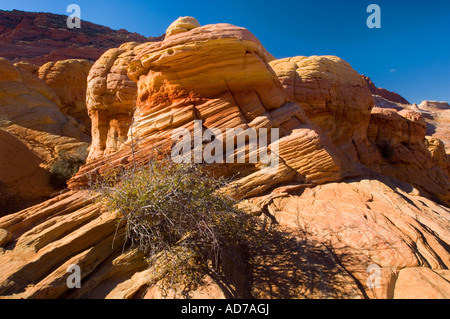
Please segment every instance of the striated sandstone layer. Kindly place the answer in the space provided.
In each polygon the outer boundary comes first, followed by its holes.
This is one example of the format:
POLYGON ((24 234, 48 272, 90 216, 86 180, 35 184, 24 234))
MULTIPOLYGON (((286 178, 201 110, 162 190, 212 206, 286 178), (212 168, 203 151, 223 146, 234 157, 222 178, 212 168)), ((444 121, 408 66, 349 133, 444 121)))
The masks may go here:
POLYGON ((87 79, 87 105, 88 113, 92 121, 92 135, 93 141, 88 160, 91 161, 117 151, 127 139, 128 130, 131 123, 137 92, 137 87, 136 83, 130 80, 127 75, 127 68, 129 63, 145 45, 134 42, 122 44, 119 48, 108 49, 95 63, 90 70, 87 79))
MULTIPOLYGON (((368 177, 351 181, 302 188, 292 195, 282 187, 267 195, 246 200, 260 213, 265 207, 284 230, 284 236, 273 238, 268 236, 260 254, 252 263, 251 270, 235 269, 226 283, 209 278, 206 285, 192 292, 191 298, 253 297, 258 298, 411 298, 417 296, 424 298, 447 298, 450 294, 447 279, 449 275, 450 257, 448 250, 450 210, 422 197, 409 195, 403 185, 368 177), (371 286, 369 266, 376 268, 380 276, 375 286, 371 286)), ((94 200, 95 195, 80 191, 68 193, 16 214, 0 218, 0 230, 4 229, 3 251, 0 255, 0 298, 167 298, 156 285, 158 269, 149 268, 141 253, 134 249, 123 248, 123 229, 117 226, 117 215, 102 210, 101 204, 94 200), (68 289, 66 282, 69 275, 66 268, 73 263, 81 267, 82 284, 80 289, 68 289)))

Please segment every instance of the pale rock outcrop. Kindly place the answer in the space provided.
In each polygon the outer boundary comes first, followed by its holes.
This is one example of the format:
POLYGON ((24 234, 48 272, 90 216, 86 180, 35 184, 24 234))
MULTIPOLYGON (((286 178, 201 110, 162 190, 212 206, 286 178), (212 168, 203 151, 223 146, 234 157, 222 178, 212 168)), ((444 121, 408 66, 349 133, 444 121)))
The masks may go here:
POLYGON ((370 141, 377 146, 380 155, 379 163, 369 166, 385 175, 391 176, 408 183, 417 188, 425 194, 448 205, 450 202, 450 180, 447 167, 448 159, 446 155, 438 151, 438 146, 434 148, 433 154, 429 151, 434 147, 425 139, 426 129, 426 122, 420 113, 406 109, 399 112, 393 109, 373 108, 367 135, 370 141))
POLYGON ((180 17, 176 20, 167 28, 166 33, 166 37, 172 36, 172 35, 188 31, 201 26, 195 18, 191 17, 180 17))
POLYGON ((422 101, 418 106, 419 109, 426 110, 436 110, 434 109, 448 110, 450 109, 450 105, 447 102, 443 101, 432 101, 424 100, 426 101, 422 101))
POLYGON ((443 141, 446 149, 446 153, 450 155, 450 105, 446 102, 426 101, 422 101, 417 107, 419 112, 423 115, 427 123, 427 135, 437 138, 443 141))
POLYGON ((87 112, 86 101, 87 76, 93 63, 87 60, 75 59, 70 59, 53 62, 49 62, 41 66, 38 71, 39 78, 45 82, 55 92, 59 99, 61 112, 67 116, 73 117, 85 127, 84 132, 89 134, 91 123, 87 112))
POLYGON ((15 62, 14 65, 15 66, 23 69, 26 70, 35 75, 37 75, 39 68, 39 66, 35 64, 29 62, 23 61, 18 61, 20 62, 15 62))
POLYGON ((8 60, 0 58, 0 123, 3 140, 1 153, 3 160, 2 177, 10 189, 16 190, 22 197, 24 202, 51 195, 55 190, 48 184, 49 180, 48 171, 53 163, 59 158, 68 157, 83 161, 86 157, 91 138, 80 131, 80 126, 75 119, 66 117, 59 109, 60 100, 51 88, 43 81, 26 70, 15 66, 8 60))

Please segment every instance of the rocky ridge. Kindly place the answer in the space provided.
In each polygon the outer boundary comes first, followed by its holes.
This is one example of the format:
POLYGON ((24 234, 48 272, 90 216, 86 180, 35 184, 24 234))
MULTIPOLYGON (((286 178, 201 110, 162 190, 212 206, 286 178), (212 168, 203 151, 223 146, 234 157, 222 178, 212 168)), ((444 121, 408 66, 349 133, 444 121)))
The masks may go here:
POLYGON ((115 30, 86 21, 82 20, 80 29, 75 28, 69 29, 66 24, 67 16, 49 13, 42 13, 26 12, 17 10, 9 11, 0 10, 0 56, 8 59, 14 62, 23 61, 39 65, 53 61, 72 59, 87 59, 93 61, 97 60, 107 49, 119 46, 123 43, 133 41, 139 42, 158 41, 164 37, 147 38, 136 33, 131 33, 125 30, 115 30))

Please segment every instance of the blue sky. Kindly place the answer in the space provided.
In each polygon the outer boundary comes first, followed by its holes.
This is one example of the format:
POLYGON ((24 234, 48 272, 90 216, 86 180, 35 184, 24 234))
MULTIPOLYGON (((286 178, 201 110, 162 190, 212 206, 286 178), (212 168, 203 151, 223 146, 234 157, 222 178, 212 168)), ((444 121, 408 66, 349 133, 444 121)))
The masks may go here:
POLYGON ((0 9, 47 12, 66 14, 66 7, 73 2, 81 7, 81 19, 117 29, 122 28, 148 36, 156 36, 162 34, 170 23, 180 16, 195 16, 202 25, 213 23, 226 22, 247 28, 259 38, 268 51, 278 58, 300 55, 336 55, 347 61, 360 73, 370 76, 376 85, 397 92, 414 104, 426 99, 450 101, 450 1, 386 0, 363 0, 341 1, 333 0, 259 1, 239 0, 221 1, 173 0, 167 1, 107 0, 73 0, 69 1, 41 0, 0 0, 0 9), (381 9, 381 29, 369 29, 366 25, 366 20, 370 13, 365 12, 370 3, 378 4, 381 9))

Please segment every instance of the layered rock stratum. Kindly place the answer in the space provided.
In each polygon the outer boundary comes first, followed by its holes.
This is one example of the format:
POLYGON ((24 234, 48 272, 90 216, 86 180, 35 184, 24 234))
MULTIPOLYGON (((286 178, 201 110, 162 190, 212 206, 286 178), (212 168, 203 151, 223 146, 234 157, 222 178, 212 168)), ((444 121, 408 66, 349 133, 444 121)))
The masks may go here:
POLYGON ((5 298, 161 298, 166 296, 157 288, 156 268, 149 268, 138 249, 124 250, 124 229, 118 226, 118 216, 106 210, 94 191, 82 190, 94 179, 115 167, 131 167, 147 163, 151 157, 163 157, 172 150, 174 142, 171 137, 184 128, 193 134, 196 120, 202 120, 202 131, 208 128, 279 129, 279 140, 268 144, 270 157, 277 159, 275 167, 267 167, 260 159, 255 163, 213 163, 207 168, 223 176, 234 176, 234 180, 224 191, 242 202, 238 204, 252 214, 270 216, 286 234, 283 238, 269 239, 251 267, 243 269, 234 268, 225 285, 211 278, 190 295, 195 298, 450 298, 450 226, 448 158, 440 141, 426 135, 426 123, 419 112, 374 107, 372 95, 363 78, 340 58, 331 56, 296 57, 276 60, 249 30, 228 24, 201 25, 192 17, 182 17, 170 26, 163 41, 139 44, 131 42, 105 52, 90 69, 87 85, 87 106, 92 123, 92 146, 87 162, 68 183, 71 190, 40 204, 0 219, 0 297, 5 298), (66 283, 68 267, 75 264, 81 267, 82 285, 80 289, 69 289, 66 283))

